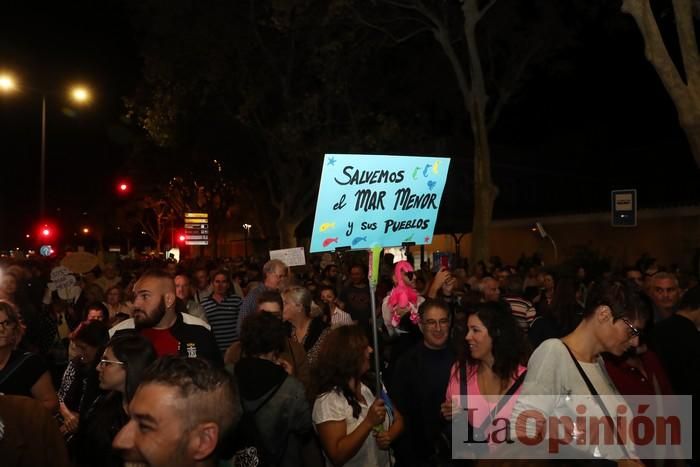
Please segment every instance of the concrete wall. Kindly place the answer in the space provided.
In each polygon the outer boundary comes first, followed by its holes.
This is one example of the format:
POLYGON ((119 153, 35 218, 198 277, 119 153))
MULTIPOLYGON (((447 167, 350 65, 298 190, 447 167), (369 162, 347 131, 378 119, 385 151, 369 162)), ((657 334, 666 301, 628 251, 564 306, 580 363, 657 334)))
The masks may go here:
MULTIPOLYGON (((597 213, 581 215, 548 217, 494 221, 491 230, 491 254, 500 256, 504 262, 514 264, 522 253, 529 255, 537 251, 541 253, 546 264, 554 264, 554 252, 550 239, 543 239, 531 229, 538 220, 558 245, 559 261, 572 257, 576 246, 586 246, 614 259, 617 265, 631 264, 645 252, 656 258, 662 266, 676 263, 689 270, 696 249, 700 248, 700 206, 651 210, 638 210, 638 227, 623 228, 610 226, 610 213, 597 213)), ((455 252, 455 241, 451 235, 435 235, 432 245, 426 246, 426 253, 430 254, 434 251, 455 252)), ((471 245, 471 234, 466 234, 460 242, 460 254, 469 257, 471 245)))

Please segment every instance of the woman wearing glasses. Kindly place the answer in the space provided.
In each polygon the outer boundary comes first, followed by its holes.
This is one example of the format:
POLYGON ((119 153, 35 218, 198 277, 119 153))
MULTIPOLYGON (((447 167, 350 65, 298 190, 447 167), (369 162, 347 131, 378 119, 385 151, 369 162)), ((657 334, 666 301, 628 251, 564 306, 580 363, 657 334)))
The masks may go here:
POLYGON ((135 392, 145 368, 158 358, 149 340, 137 334, 125 334, 113 338, 107 345, 97 366, 100 389, 105 391, 91 406, 81 420, 76 445, 76 465, 81 466, 123 466, 123 460, 111 450, 112 439, 128 421, 128 405, 135 392))
POLYGON ((41 402, 43 406, 53 413, 58 409, 58 398, 45 362, 36 354, 22 351, 17 348, 23 336, 24 328, 19 315, 14 306, 4 301, 0 301, 0 392, 9 395, 18 395, 31 397, 41 402))
MULTIPOLYGON (((520 414, 538 412, 546 417, 555 417, 560 420, 566 417, 576 420, 582 405, 586 408, 586 417, 598 417, 615 416, 617 407, 624 402, 606 370, 602 355, 604 352, 619 356, 639 344, 639 327, 642 323, 638 312, 643 303, 639 297, 630 287, 620 282, 604 282, 591 289, 581 323, 569 334, 560 339, 549 339, 543 342, 531 356, 522 390, 511 416, 511 434, 515 436, 519 433, 529 436, 544 435, 546 428, 542 422, 523 425, 527 418, 520 414)), ((585 428, 575 424, 566 428, 564 436, 570 436, 571 455, 601 459, 629 461, 635 457, 633 447, 625 442, 592 444, 586 436, 585 428)))

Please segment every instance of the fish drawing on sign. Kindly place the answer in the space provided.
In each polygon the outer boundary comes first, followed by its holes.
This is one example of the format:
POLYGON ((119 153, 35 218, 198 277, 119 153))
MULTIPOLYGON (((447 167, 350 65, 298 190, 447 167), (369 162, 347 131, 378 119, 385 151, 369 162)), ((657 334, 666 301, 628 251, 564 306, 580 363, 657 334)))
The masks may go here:
POLYGON ((352 241, 352 245, 355 246, 359 243, 363 241, 367 242, 367 238, 366 236, 364 237, 357 237, 352 241))
POLYGON ((402 242, 412 242, 413 240, 414 233, 413 232, 410 236, 403 240, 405 241, 402 242))
POLYGON ((431 180, 427 182, 428 187, 431 192, 434 187, 435 187, 436 183, 435 181, 431 180))
POLYGON ((424 239, 424 243, 429 243, 430 239, 429 235, 428 237, 427 235, 424 239))
POLYGON ((323 232, 331 228, 334 228, 335 226, 335 222, 331 222, 333 223, 325 223, 320 226, 319 230, 322 232, 323 232))
POLYGON ((420 167, 415 167, 415 168, 412 175, 413 180, 415 180, 417 179, 417 175, 420 169, 420 167))
POLYGON ((425 166, 423 170, 423 176, 426 177, 428 176, 428 171, 429 171, 431 167, 429 164, 425 166))
POLYGON ((336 238, 328 238, 324 240, 322 244, 324 248, 325 247, 326 247, 333 243, 337 243, 338 241, 338 237, 334 237, 336 238))
POLYGON ((440 161, 436 161, 433 165, 432 168, 433 173, 436 174, 438 173, 438 168, 440 161))

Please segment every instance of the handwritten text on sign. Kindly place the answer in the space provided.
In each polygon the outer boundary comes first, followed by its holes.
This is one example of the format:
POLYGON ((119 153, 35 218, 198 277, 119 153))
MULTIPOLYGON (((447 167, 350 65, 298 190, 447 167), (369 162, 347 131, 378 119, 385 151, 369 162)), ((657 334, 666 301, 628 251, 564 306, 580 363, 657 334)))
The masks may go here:
POLYGON ((387 246, 399 246, 406 241, 424 245, 431 242, 438 210, 448 171, 450 159, 441 157, 358 155, 326 154, 324 161, 310 250, 314 252, 333 250, 338 247, 350 247, 354 249, 365 249, 374 245, 387 246))

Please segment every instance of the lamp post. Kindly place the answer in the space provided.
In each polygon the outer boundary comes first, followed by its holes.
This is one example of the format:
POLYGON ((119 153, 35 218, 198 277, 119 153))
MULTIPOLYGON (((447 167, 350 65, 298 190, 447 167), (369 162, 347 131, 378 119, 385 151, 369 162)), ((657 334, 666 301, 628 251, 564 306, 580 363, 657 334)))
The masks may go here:
POLYGON ((248 240, 249 232, 252 227, 252 225, 245 223, 242 226, 244 230, 244 249, 246 261, 248 258, 248 240))
MULTIPOLYGON (((41 91, 42 98, 41 117, 41 148, 40 171, 40 217, 43 219, 45 215, 46 157, 46 122, 47 92, 41 91)), ((91 93, 85 86, 75 86, 70 89, 68 94, 70 99, 74 102, 80 104, 87 104, 91 99, 91 93)), ((0 92, 9 93, 18 91, 18 87, 16 81, 12 75, 7 73, 2 73, 0 76, 0 92)), ((27 89, 34 90, 28 87, 23 87, 27 89)))

